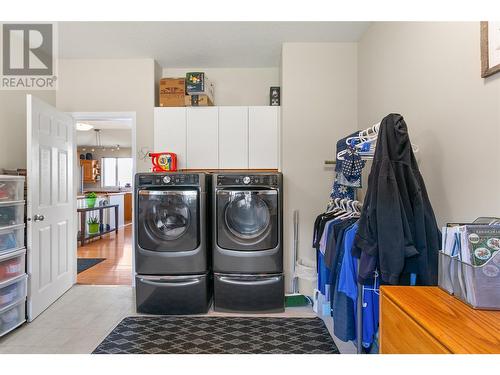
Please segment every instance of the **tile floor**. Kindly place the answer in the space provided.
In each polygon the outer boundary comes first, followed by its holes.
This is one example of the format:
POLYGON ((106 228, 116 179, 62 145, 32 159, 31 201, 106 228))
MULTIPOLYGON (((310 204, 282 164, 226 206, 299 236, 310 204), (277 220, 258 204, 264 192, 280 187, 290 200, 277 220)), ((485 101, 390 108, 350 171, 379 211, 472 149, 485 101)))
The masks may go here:
MULTIPOLYGON (((0 340, 0 353, 11 353, 24 354, 33 353, 44 354, 57 353, 61 354, 70 353, 83 354, 90 353, 112 330, 124 317, 136 314, 135 310, 133 289, 128 286, 104 286, 76 285, 31 323, 26 324, 0 340)), ((310 307, 304 308, 289 308, 283 313, 271 315, 275 316, 300 317, 311 317, 315 316, 310 307)), ((350 343, 346 343, 336 340, 337 345, 341 353, 355 353, 355 347, 350 343)), ((208 315, 229 315, 210 311, 208 315)), ((331 322, 326 323, 331 333, 331 322)))

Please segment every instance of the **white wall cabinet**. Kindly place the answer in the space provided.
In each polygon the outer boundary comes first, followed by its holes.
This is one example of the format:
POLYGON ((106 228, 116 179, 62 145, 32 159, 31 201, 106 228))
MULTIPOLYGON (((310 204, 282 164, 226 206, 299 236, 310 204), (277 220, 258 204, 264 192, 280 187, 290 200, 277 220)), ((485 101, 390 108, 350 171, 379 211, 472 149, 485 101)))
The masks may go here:
POLYGON ((209 169, 218 166, 218 107, 188 107, 186 119, 187 127, 187 169, 209 169))
POLYGON ((248 168, 248 114, 249 110, 248 107, 232 106, 234 107, 219 107, 219 169, 231 169, 248 168))
POLYGON ((280 107, 261 106, 255 107, 235 106, 233 107, 169 107, 155 108, 154 141, 155 152, 165 151, 174 152, 178 155, 178 169, 280 169, 280 107))
POLYGON ((249 133, 248 137, 249 153, 249 169, 258 169, 279 168, 279 132, 280 128, 279 123, 279 107, 275 106, 262 106, 258 107, 249 107, 249 133))
POLYGON ((173 107, 169 108, 155 108, 154 113, 154 152, 172 152, 178 154, 178 168, 181 169, 187 168, 186 162, 187 148, 187 134, 186 111, 187 108, 177 107, 173 107))

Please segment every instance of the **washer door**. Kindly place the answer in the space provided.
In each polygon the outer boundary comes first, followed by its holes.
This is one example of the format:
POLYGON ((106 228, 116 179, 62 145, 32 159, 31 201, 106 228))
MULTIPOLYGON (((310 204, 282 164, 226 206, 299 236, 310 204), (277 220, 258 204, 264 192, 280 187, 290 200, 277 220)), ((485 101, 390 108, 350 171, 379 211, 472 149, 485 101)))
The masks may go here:
POLYGON ((275 190, 250 190, 246 191, 234 190, 217 190, 217 219, 218 245, 223 248, 237 250, 265 250, 275 248, 278 244, 278 192, 275 190))
POLYGON ((199 245, 199 192, 196 190, 139 190, 138 205, 138 243, 141 248, 148 250, 164 252, 177 251, 188 251, 196 249, 199 245))

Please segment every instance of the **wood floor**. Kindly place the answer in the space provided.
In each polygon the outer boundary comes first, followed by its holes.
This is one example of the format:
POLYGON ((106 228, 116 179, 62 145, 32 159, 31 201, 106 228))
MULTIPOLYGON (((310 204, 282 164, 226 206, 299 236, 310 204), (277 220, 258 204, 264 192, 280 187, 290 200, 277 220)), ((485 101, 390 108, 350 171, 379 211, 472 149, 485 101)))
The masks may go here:
POLYGON ((102 239, 98 239, 79 247, 77 252, 78 258, 107 258, 104 261, 77 275, 77 284, 100 285, 132 285, 132 224, 120 229, 117 234, 113 233, 104 235, 102 239))

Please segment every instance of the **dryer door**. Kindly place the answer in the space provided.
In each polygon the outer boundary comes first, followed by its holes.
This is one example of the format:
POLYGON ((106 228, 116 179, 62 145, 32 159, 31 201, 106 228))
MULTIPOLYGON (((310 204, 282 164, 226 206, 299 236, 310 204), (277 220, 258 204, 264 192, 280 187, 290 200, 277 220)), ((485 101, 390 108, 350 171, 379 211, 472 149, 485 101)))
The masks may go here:
POLYGON ((278 222, 278 191, 273 189, 263 190, 217 190, 217 241, 219 246, 225 249, 238 250, 247 250, 251 251, 273 249, 278 245, 278 235, 279 231, 278 222))
POLYGON ((138 243, 141 248, 147 250, 163 252, 188 251, 196 249, 199 245, 199 190, 191 189, 189 190, 139 190, 138 205, 138 224, 137 222, 138 243))

